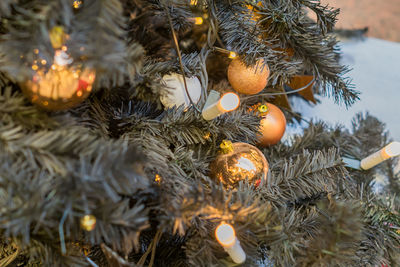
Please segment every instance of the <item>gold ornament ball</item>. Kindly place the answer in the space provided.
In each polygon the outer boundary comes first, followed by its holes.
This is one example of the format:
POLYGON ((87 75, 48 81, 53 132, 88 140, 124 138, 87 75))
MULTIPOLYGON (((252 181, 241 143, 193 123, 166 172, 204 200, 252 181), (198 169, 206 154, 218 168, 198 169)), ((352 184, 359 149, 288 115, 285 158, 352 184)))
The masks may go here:
POLYGON ((233 59, 228 68, 228 79, 232 87, 238 92, 242 94, 251 95, 257 94, 263 90, 267 85, 270 72, 269 68, 265 63, 264 65, 264 60, 259 60, 254 67, 248 67, 239 59, 233 59))
POLYGON ((263 118, 260 123, 260 129, 258 137, 258 141, 260 146, 264 147, 276 144, 280 141, 284 134, 286 129, 286 119, 284 114, 276 105, 269 103, 261 104, 256 105, 258 111, 263 118))
POLYGON ((239 182, 248 179, 248 181, 256 186, 258 186, 266 181, 269 165, 265 157, 259 149, 249 144, 240 142, 232 143, 229 141, 224 141, 221 145, 222 151, 210 165, 211 178, 221 182, 227 188, 235 188, 239 182))
POLYGON ((95 72, 87 68, 71 66, 72 60, 64 50, 56 50, 53 63, 50 67, 45 59, 34 60, 37 61, 32 65, 32 69, 34 72, 32 78, 20 84, 23 92, 28 99, 34 104, 46 110, 55 111, 64 110, 75 107, 84 101, 90 94, 95 77, 95 72))
POLYGON ((95 216, 93 215, 84 215, 80 220, 80 224, 81 228, 85 230, 86 231, 90 231, 94 230, 97 221, 95 216))

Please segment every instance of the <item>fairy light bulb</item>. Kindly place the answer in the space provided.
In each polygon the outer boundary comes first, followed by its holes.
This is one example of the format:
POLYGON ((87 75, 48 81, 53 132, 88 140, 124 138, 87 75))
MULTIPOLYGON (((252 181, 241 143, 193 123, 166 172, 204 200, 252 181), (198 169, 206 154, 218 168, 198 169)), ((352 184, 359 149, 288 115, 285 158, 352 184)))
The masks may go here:
POLYGON ((202 25, 204 21, 205 20, 201 17, 191 17, 193 18, 188 18, 188 20, 192 22, 196 25, 202 25))
POLYGON ((219 242, 224 249, 230 256, 234 262, 238 264, 243 263, 246 259, 246 255, 241 246, 239 241, 236 236, 235 231, 232 225, 222 222, 216 229, 215 233, 217 241, 219 242))
POLYGON ((93 215, 86 215, 82 217, 80 221, 81 228, 87 231, 91 231, 94 230, 95 226, 97 221, 95 216, 93 215))
POLYGON ((230 51, 228 57, 231 59, 235 59, 237 57, 237 53, 232 51, 230 51))
POLYGON ((234 93, 226 93, 215 103, 207 107, 202 111, 202 115, 205 120, 211 120, 223 114, 234 110, 237 109, 240 103, 240 100, 238 95, 234 93))
POLYGON ((400 155, 400 142, 392 142, 384 148, 385 153, 386 153, 389 158, 393 157, 398 156, 400 155))
POLYGON ((400 155, 400 142, 392 142, 380 150, 361 160, 361 164, 360 165, 362 169, 367 170, 390 158, 395 157, 400 155))
POLYGON ((239 106, 240 100, 237 94, 233 93, 227 93, 221 97, 220 104, 221 106, 226 112, 234 110, 239 106))
POLYGON ((235 242, 236 236, 234 228, 229 224, 223 223, 221 223, 216 229, 216 237, 218 242, 223 246, 231 246, 235 242))
POLYGON ((82 0, 74 0, 73 2, 73 6, 75 9, 79 9, 82 5, 82 0))
POLYGON ((159 184, 160 184, 162 179, 160 175, 158 174, 156 174, 155 177, 155 182, 159 184))
POLYGON ((203 20, 204 21, 202 17, 195 17, 194 19, 194 23, 197 25, 199 25, 203 24, 203 20))

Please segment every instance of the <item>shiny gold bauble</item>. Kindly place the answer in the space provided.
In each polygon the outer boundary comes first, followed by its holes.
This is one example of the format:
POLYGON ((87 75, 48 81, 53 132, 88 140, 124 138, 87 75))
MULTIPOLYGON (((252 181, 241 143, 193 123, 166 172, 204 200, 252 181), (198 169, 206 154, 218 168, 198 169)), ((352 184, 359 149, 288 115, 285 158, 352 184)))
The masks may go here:
POLYGON ((250 144, 237 142, 238 143, 231 143, 225 143, 225 147, 221 154, 210 164, 211 177, 220 182, 227 188, 235 188, 239 182, 247 180, 257 186, 264 183, 266 180, 269 166, 267 160, 260 150, 250 144))
POLYGON ((50 67, 45 60, 38 59, 32 66, 34 72, 32 78, 20 84, 23 92, 28 99, 34 104, 44 109, 52 111, 64 110, 75 107, 84 101, 89 96, 92 89, 92 85, 95 79, 95 72, 87 68, 71 66, 72 61, 66 53, 58 49, 55 56, 54 62, 50 67))
POLYGON ((270 71, 268 66, 264 64, 264 60, 259 60, 254 67, 248 67, 239 59, 233 59, 228 68, 228 79, 232 87, 238 92, 242 94, 251 95, 257 94, 263 90, 266 86, 268 82, 270 71))
POLYGON ((261 104, 256 105, 257 110, 262 118, 263 118, 260 123, 260 131, 258 137, 258 141, 260 146, 268 146, 273 145, 279 142, 283 136, 285 132, 286 126, 286 119, 284 114, 278 107, 273 104, 269 103, 261 104))

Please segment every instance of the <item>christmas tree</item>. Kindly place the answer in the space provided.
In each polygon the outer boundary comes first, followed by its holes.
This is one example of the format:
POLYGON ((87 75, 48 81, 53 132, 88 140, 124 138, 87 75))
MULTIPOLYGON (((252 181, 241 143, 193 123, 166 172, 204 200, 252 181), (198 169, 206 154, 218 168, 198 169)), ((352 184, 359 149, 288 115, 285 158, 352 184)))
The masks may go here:
POLYGON ((295 125, 304 118, 289 105, 294 98, 301 96, 307 101, 315 102, 314 94, 325 96, 344 106, 351 106, 360 96, 346 76, 347 68, 339 64, 340 55, 334 31, 338 9, 322 5, 316 0, 49 0, 1 0, 0 5, 0 239, 0 266, 369 266, 400 266, 399 174, 395 171, 396 161, 394 157, 373 168, 376 163, 393 156, 392 146, 382 150, 390 141, 383 124, 369 114, 359 114, 354 120, 352 129, 332 127, 321 122, 310 122, 301 134, 289 135, 281 140, 286 124, 295 125), (388 179, 389 185, 376 191, 374 179, 378 174, 388 179), (357 169, 345 166, 344 157, 357 162, 366 158, 357 169), (315 13, 316 21, 310 19, 309 13, 315 13))

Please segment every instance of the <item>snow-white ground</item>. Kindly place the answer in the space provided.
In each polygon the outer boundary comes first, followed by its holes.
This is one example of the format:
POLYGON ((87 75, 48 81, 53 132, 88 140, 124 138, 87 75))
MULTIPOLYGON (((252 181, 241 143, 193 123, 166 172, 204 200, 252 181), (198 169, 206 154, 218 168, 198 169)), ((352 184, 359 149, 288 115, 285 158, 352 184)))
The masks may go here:
POLYGON ((386 124, 391 136, 394 140, 400 141, 400 43, 391 42, 373 38, 367 38, 362 41, 348 41, 341 44, 343 55, 342 63, 352 68, 352 71, 348 74, 353 80, 356 90, 361 92, 361 100, 356 103, 348 109, 343 106, 339 106, 334 103, 332 99, 319 97, 321 103, 316 105, 310 105, 302 101, 295 101, 294 106, 294 110, 300 112, 306 118, 314 118, 321 119, 332 124, 340 123, 346 126, 350 127, 352 119, 356 113, 368 111, 374 116, 386 124))

